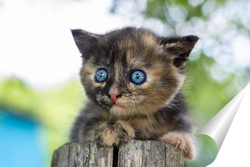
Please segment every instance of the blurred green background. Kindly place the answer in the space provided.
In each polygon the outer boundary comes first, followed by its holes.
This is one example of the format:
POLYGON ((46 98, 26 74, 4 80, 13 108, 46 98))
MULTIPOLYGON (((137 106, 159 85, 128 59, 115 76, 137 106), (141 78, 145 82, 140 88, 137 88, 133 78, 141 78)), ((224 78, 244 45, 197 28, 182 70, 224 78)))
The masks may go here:
MULTIPOLYGON (((146 27, 161 35, 182 35, 195 34, 201 38, 191 54, 186 69, 187 78, 182 90, 186 97, 195 127, 196 132, 203 126, 244 87, 250 82, 250 2, 242 0, 134 0, 93 1, 87 0, 42 1, 28 0, 22 2, 2 0, 0 4, 0 16, 3 24, 0 35, 6 37, 1 39, 0 60, 0 154, 1 158, 10 154, 20 158, 15 163, 10 162, 8 158, 0 162, 0 166, 44 166, 50 166, 53 151, 67 142, 70 127, 80 109, 85 105, 86 97, 77 77, 81 59, 70 33, 69 28, 79 28, 98 33, 109 31, 115 28, 130 25, 140 27, 146 27), (30 29, 26 32, 28 25, 22 24, 12 24, 16 26, 21 26, 21 33, 25 36, 35 36, 49 26, 49 33, 58 35, 44 38, 42 43, 39 38, 31 41, 15 42, 16 36, 12 25, 5 24, 11 18, 14 23, 16 18, 9 13, 16 11, 13 7, 16 3, 24 4, 15 15, 22 14, 25 9, 31 10, 27 15, 28 19, 34 10, 38 10, 33 21, 29 18, 26 22, 41 23, 44 27, 39 25, 36 30, 30 29), (39 48, 34 51, 38 58, 47 55, 51 56, 44 61, 34 62, 38 59, 21 58, 25 52, 15 48, 20 47, 29 49, 38 47, 36 41, 40 41, 39 48), (100 16, 100 6, 104 6, 103 10, 108 20, 104 21, 100 16), (89 15, 79 12, 87 7, 91 10, 89 15), (20 70, 30 64, 36 64, 20 74, 20 70), (54 48, 52 55, 49 50, 43 50, 43 47, 54 48), (40 68, 41 73, 34 72, 34 75, 26 75, 40 68), (69 59, 63 60, 64 55, 70 55, 69 59), (33 162, 24 158, 38 159, 33 162), (27 152, 21 151, 16 151, 23 148, 27 152), (60 29, 66 30, 57 34, 60 29), (67 73, 70 69, 74 69, 71 73, 67 73), (64 52, 67 47, 72 49, 64 52), (45 20, 51 16, 51 21, 45 20), (10 50, 3 50, 8 46, 10 50), (61 55, 53 59, 54 55, 61 55), (61 74, 62 78, 56 78, 61 74), (66 61, 71 59, 75 62, 66 61), (29 47, 24 46, 26 42, 29 47), (55 50, 62 50, 60 53, 55 50), (30 151, 28 146, 32 147, 30 151)), ((187 166, 204 166, 214 159, 215 145, 210 139, 201 137, 200 145, 204 146, 200 150, 198 160, 194 162, 189 162, 187 166)))

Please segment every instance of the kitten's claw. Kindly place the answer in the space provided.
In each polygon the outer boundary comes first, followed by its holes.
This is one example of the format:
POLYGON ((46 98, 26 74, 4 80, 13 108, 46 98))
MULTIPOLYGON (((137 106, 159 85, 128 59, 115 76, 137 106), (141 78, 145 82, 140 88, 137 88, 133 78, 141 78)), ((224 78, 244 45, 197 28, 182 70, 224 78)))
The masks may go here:
POLYGON ((184 149, 184 153, 187 154, 188 154, 189 150, 190 152, 190 147, 188 146, 187 146, 185 151, 184 149))
POLYGON ((175 149, 176 147, 176 150, 179 146, 181 142, 180 140, 177 140, 176 145, 175 149))
POLYGON ((159 140, 165 143, 170 144, 176 147, 174 148, 176 149, 178 148, 183 150, 184 152, 184 157, 189 160, 194 159, 195 155, 194 150, 195 152, 194 145, 192 139, 192 137, 188 134, 177 132, 170 132, 162 136, 159 140))

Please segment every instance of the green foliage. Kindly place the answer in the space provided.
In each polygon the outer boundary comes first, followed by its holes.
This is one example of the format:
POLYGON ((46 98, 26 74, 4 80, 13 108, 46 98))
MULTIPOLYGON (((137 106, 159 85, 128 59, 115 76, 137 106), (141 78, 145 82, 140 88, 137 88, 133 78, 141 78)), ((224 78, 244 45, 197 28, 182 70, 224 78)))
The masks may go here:
POLYGON ((230 101, 237 92, 237 88, 229 89, 235 78, 232 73, 228 79, 223 81, 224 82, 219 82, 212 78, 210 73, 208 69, 216 62, 213 59, 202 54, 199 59, 193 61, 189 61, 186 68, 187 76, 187 80, 183 88, 183 90, 190 108, 190 111, 193 117, 198 129, 199 129, 207 122, 221 109, 230 101), (230 95, 227 91, 231 91, 230 95))

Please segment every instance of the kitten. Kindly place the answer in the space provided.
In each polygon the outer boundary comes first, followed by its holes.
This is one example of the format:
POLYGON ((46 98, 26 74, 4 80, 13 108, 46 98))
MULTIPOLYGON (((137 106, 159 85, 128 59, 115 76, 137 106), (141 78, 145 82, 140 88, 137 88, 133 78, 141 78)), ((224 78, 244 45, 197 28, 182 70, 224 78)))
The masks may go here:
POLYGON ((112 31, 103 35, 99 35, 91 33, 78 29, 72 31, 75 42, 80 52, 82 53, 83 65, 80 72, 81 81, 88 97, 89 101, 76 120, 71 131, 70 142, 96 141, 98 144, 107 146, 118 145, 128 141, 133 138, 144 140, 156 140, 171 144, 185 151, 185 159, 194 159, 194 148, 192 136, 192 125, 189 118, 186 105, 180 89, 185 77, 183 71, 187 60, 190 53, 198 39, 196 36, 172 37, 161 37, 146 29, 128 27, 118 30, 112 31))

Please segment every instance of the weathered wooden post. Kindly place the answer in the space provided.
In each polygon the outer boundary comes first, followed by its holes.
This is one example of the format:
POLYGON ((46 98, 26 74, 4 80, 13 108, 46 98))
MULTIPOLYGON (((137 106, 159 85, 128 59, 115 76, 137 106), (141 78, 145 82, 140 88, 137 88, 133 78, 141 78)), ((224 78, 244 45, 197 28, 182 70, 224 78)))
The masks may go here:
POLYGON ((184 167, 184 162, 183 151, 175 148, 174 146, 165 144, 157 141, 150 141, 132 140, 125 144, 120 146, 119 148, 115 147, 102 147, 95 144, 95 142, 81 143, 68 143, 64 145, 55 151, 53 156, 52 167, 184 167))

